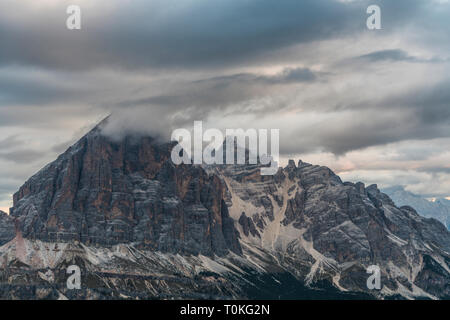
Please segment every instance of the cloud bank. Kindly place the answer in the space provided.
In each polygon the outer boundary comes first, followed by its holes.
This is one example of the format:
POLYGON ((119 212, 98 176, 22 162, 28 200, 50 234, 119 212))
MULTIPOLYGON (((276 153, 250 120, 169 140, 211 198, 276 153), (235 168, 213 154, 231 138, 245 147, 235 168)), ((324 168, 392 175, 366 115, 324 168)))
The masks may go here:
POLYGON ((351 180, 364 180, 386 186, 397 184, 406 185, 410 190, 429 196, 450 196, 447 146, 450 140, 450 40, 450 3, 441 1, 421 0, 375 1, 382 9, 382 31, 369 31, 366 27, 366 7, 374 1, 299 0, 231 0, 209 1, 205 0, 59 1, 3 0, 0 7, 0 208, 10 206, 12 194, 26 178, 48 162, 104 117, 112 114, 105 133, 116 136, 132 132, 168 138, 172 129, 192 126, 194 120, 202 120, 211 128, 280 128, 282 158, 301 158, 329 166, 351 180), (65 28, 66 6, 77 3, 82 8, 82 31, 70 31, 65 28))

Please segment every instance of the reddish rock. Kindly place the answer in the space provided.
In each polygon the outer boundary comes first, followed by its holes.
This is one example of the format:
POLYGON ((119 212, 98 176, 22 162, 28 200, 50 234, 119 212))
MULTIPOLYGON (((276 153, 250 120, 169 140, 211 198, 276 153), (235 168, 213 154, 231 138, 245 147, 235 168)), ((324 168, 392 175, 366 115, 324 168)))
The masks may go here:
POLYGON ((170 153, 173 144, 161 144, 148 137, 127 137, 120 141, 114 141, 102 134, 98 126, 54 161, 27 181, 14 196, 14 206, 11 213, 17 220, 24 237, 52 241, 80 240, 85 243, 105 245, 133 242, 145 247, 166 252, 177 252, 189 254, 224 254, 229 250, 241 252, 234 226, 222 197, 224 190, 221 182, 216 176, 209 176, 200 166, 184 165, 176 166, 171 162, 170 153))

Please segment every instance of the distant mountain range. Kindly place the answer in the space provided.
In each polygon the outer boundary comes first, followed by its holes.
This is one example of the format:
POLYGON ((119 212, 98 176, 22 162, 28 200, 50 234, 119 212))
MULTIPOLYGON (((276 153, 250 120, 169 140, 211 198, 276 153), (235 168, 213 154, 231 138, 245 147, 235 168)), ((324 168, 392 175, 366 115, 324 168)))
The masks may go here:
POLYGON ((425 198, 415 194, 406 190, 401 186, 396 186, 388 188, 381 190, 385 193, 394 201, 397 206, 403 206, 407 205, 412 207, 421 215, 428 218, 434 218, 440 221, 450 230, 450 201, 446 199, 442 198, 437 199, 434 201, 430 201, 425 198))

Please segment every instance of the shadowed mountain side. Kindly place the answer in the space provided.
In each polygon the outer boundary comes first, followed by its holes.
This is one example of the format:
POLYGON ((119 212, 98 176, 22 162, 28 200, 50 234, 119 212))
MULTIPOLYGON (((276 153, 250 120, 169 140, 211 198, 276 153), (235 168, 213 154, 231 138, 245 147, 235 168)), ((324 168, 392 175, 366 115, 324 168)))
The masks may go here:
POLYGON ((54 161, 27 181, 14 196, 14 206, 11 210, 11 216, 16 219, 24 237, 49 241, 68 241, 77 240, 87 244, 110 245, 120 243, 132 243, 165 252, 176 252, 190 254, 224 254, 229 250, 239 253, 240 249, 235 229, 222 199, 222 185, 217 177, 208 175, 198 166, 186 165, 174 166, 170 159, 170 152, 173 144, 159 144, 149 137, 126 137, 118 143, 102 135, 98 126, 54 161))

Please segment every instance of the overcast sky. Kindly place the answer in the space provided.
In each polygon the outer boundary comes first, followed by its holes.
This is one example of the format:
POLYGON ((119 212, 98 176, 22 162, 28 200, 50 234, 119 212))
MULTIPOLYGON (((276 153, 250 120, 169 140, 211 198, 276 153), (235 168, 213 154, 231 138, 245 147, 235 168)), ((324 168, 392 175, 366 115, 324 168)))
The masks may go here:
POLYGON ((0 0, 0 209, 11 206, 11 196, 26 179, 62 152, 101 119, 112 113, 108 134, 119 135, 132 130, 167 138, 173 128, 192 126, 194 120, 202 120, 211 128, 279 128, 282 159, 292 158, 329 166, 346 180, 378 183, 381 187, 404 185, 408 190, 430 197, 450 197, 450 2, 445 0, 276 0, 69 0, 0 0), (66 28, 66 9, 69 4, 79 4, 82 11, 82 30, 71 31, 66 28), (380 5, 382 12, 382 30, 368 30, 366 9, 371 4, 380 5))

